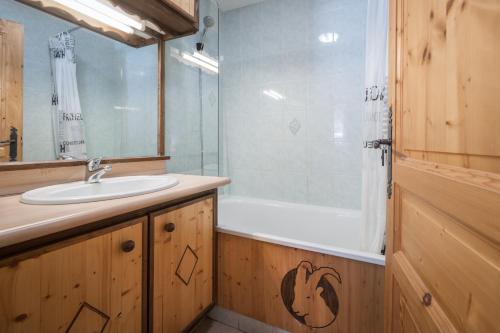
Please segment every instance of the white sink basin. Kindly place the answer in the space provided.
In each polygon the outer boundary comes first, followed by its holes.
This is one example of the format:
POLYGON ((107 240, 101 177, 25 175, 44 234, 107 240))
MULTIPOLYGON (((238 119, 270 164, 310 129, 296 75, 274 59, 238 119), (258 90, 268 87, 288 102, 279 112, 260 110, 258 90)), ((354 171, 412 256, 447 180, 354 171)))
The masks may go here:
POLYGON ((100 183, 88 184, 83 181, 51 186, 40 188, 26 192, 21 197, 21 202, 29 204, 45 205, 68 204, 90 202, 121 198, 139 195, 167 189, 176 186, 179 182, 175 177, 161 175, 163 176, 135 176, 108 178, 102 179, 100 183))

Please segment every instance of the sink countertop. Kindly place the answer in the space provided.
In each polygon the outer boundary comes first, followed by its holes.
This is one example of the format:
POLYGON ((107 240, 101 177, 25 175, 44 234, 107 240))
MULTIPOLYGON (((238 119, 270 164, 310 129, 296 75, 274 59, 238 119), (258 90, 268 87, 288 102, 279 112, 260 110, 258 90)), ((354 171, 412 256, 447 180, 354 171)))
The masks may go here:
POLYGON ((175 177, 179 180, 179 184, 172 188, 147 194, 130 197, 95 202, 59 205, 32 205, 21 203, 19 195, 0 197, 0 248, 73 228, 160 204, 216 188, 230 183, 229 178, 173 174, 167 174, 175 177))

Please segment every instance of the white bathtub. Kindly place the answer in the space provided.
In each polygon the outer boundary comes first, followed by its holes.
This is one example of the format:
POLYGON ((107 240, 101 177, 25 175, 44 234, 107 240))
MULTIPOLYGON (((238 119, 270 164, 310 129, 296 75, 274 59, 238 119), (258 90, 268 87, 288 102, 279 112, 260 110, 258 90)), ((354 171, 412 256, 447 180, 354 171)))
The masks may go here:
POLYGON ((219 200, 218 219, 217 231, 243 237, 326 254, 381 265, 385 265, 385 257, 382 255, 361 251, 361 215, 360 211, 290 203, 231 196, 227 197, 222 196, 219 200))

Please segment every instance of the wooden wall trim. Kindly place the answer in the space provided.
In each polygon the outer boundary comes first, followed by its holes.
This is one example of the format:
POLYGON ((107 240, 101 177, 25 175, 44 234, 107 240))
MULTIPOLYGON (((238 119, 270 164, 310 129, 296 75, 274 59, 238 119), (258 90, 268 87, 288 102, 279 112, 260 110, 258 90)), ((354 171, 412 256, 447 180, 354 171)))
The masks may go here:
MULTIPOLYGON (((70 163, 69 165, 63 165, 57 164, 51 167, 41 166, 35 168, 15 170, 4 170, 0 169, 0 196, 5 196, 19 194, 32 189, 57 184, 83 180, 85 176, 85 165, 80 164, 76 165, 70 163)), ((148 174, 150 175, 167 173, 165 159, 157 159, 155 160, 150 160, 134 162, 111 162, 113 169, 108 175, 113 177, 120 176, 141 175, 148 174)))
MULTIPOLYGON (((26 162, 18 162, 0 163, 0 172, 5 171, 26 170, 44 168, 57 168, 75 166, 79 166, 86 165, 88 161, 82 160, 54 160, 56 161, 26 162)), ((102 160, 102 164, 112 164, 125 163, 136 162, 157 161, 161 160, 162 161, 169 160, 171 156, 146 156, 142 157, 133 157, 111 158, 106 158, 102 160)))
POLYGON ((166 83, 165 78, 165 42, 159 42, 158 45, 158 110, 157 139, 158 155, 161 156, 165 155, 165 87, 166 83))

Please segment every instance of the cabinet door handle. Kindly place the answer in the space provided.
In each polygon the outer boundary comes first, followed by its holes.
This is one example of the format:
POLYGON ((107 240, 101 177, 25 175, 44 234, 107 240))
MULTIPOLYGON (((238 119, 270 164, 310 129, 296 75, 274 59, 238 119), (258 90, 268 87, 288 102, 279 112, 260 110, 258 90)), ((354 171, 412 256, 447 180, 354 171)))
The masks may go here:
POLYGON ((425 306, 427 307, 431 305, 432 301, 432 295, 429 293, 425 293, 423 296, 422 301, 424 305, 425 306))
POLYGON ((123 251, 128 253, 129 252, 133 251, 135 247, 135 242, 133 240, 129 240, 122 243, 121 247, 123 251))
POLYGON ((175 224, 173 223, 167 223, 164 228, 165 231, 168 232, 173 232, 175 229, 175 224))

